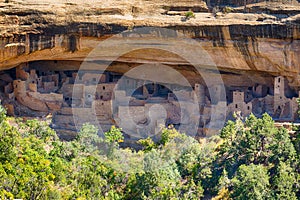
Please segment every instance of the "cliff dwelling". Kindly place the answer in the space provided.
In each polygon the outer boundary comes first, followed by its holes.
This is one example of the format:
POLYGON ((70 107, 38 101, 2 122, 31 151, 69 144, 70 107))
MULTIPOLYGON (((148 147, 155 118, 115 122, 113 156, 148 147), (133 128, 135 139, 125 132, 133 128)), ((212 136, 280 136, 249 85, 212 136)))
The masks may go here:
POLYGON ((0 88, 1 102, 7 109, 8 114, 12 116, 41 117, 52 114, 52 127, 64 138, 69 138, 75 135, 82 124, 88 122, 97 126, 103 133, 113 125, 121 127, 128 137, 145 137, 155 135, 162 125, 173 125, 182 132, 200 136, 214 135, 235 112, 244 117, 252 113, 258 117, 267 112, 277 121, 294 122, 298 120, 296 100, 299 96, 300 82, 299 72, 300 60, 300 46, 299 3, 295 1, 285 2, 284 7, 278 7, 278 2, 247 1, 245 6, 245 1, 157 1, 157 0, 123 4, 118 1, 112 0, 103 5, 103 2, 81 4, 77 2, 70 3, 47 1, 47 6, 37 6, 36 12, 32 12, 32 7, 11 2, 7 7, 1 7, 0 26, 0 88), (193 17, 187 18, 187 12, 192 12, 193 17), (142 71, 134 71, 140 67, 142 71), (85 62, 88 67, 82 67, 85 62))
POLYGON ((15 116, 26 116, 37 117, 44 116, 50 113, 53 115, 52 126, 63 137, 68 138, 75 133, 81 125, 88 122, 97 126, 105 133, 113 125, 122 127, 123 131, 134 133, 129 137, 147 137, 155 134, 159 129, 161 125, 179 127, 188 134, 193 134, 196 128, 198 136, 205 136, 213 133, 208 131, 211 127, 211 115, 217 116, 216 121, 224 121, 232 118, 235 111, 245 118, 251 113, 260 116, 267 111, 275 120, 293 122, 298 120, 297 112, 298 108, 297 100, 298 92, 295 88, 290 87, 287 79, 282 76, 265 76, 263 80, 268 80, 259 84, 255 80, 259 77, 255 74, 248 76, 225 72, 221 73, 224 83, 226 99, 212 97, 221 92, 219 85, 206 86, 203 80, 191 78, 189 81, 194 84, 190 87, 173 83, 155 82, 144 79, 135 79, 128 77, 121 73, 113 72, 120 66, 124 67, 126 63, 116 62, 111 65, 110 71, 94 70, 76 70, 77 62, 57 61, 36 61, 22 64, 9 70, 2 71, 0 76, 2 104, 7 108, 9 114, 15 116), (73 68, 64 66, 74 64, 73 68))

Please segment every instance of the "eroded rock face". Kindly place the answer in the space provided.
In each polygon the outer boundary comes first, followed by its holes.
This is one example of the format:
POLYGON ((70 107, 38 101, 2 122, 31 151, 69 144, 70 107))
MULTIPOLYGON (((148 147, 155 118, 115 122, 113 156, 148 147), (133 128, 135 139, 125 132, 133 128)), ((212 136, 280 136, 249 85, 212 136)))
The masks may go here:
MULTIPOLYGON (((23 62, 42 60, 83 60, 88 54, 101 41, 113 35, 138 27, 162 27, 173 30, 186 36, 200 40, 202 46, 210 55, 218 67, 228 70, 243 70, 266 71, 275 73, 298 72, 299 60, 299 48, 300 28, 296 18, 276 18, 271 15, 259 14, 228 13, 217 19, 207 10, 195 10, 195 18, 183 22, 181 15, 170 16, 164 11, 177 10, 183 14, 193 6, 206 7, 204 2, 194 1, 153 1, 149 2, 139 1, 124 1, 120 2, 112 0, 105 3, 84 4, 79 1, 67 1, 70 3, 47 1, 37 4, 27 0, 8 4, 2 3, 0 23, 1 27, 0 69, 7 69, 18 65, 23 62), (134 10, 140 10, 137 14, 134 10)), ((166 55, 156 55, 148 54, 133 55, 133 59, 143 62, 143 60, 162 61, 166 62, 184 63, 182 59, 166 55)), ((293 2, 289 4, 296 12, 300 9, 298 4, 293 2)), ((123 34, 123 37, 134 37, 129 32, 123 34)), ((158 30, 157 35, 164 35, 158 30)), ((110 60, 106 57, 101 59, 110 60)))
POLYGON ((242 116, 252 112, 259 116, 264 112, 271 114, 274 118, 291 121, 295 120, 296 107, 295 98, 298 94, 300 83, 299 75, 300 57, 300 6, 295 2, 284 4, 280 9, 272 5, 268 7, 268 14, 261 12, 265 5, 259 4, 246 5, 249 13, 241 13, 245 8, 232 8, 230 13, 225 12, 215 15, 211 12, 207 2, 195 1, 141 1, 101 1, 91 4, 81 1, 60 2, 45 0, 41 3, 28 0, 0 4, 0 70, 7 70, 0 73, 0 83, 3 99, 10 112, 19 115, 27 115, 40 116, 50 112, 54 114, 54 125, 58 129, 72 131, 76 130, 76 123, 80 125, 88 120, 95 124, 100 121, 105 130, 114 124, 123 124, 125 129, 145 135, 149 132, 156 133, 160 123, 181 125, 184 131, 192 132, 196 129, 199 134, 206 134, 211 127, 219 127, 218 123, 211 124, 212 115, 217 119, 224 120, 235 111, 242 111, 242 116), (185 78, 192 89, 186 89, 187 84, 178 84, 176 79, 171 82, 173 74, 163 73, 150 77, 150 72, 156 70, 154 63, 160 63, 178 72, 185 78), (123 75, 144 64, 150 64, 146 71, 150 69, 148 76, 126 75, 132 85, 123 88, 119 81, 123 75), (205 56, 196 54, 196 63, 192 63, 176 52, 199 52, 199 47, 205 56), (82 66, 83 61, 88 62, 89 68, 79 76, 81 81, 76 83, 77 72, 82 66), (207 82, 203 76, 194 68, 198 64, 212 81, 207 82), (180 38, 189 38, 198 45, 185 46, 180 38), (126 44, 121 42, 134 43, 139 47, 125 52, 126 44), (221 76, 224 92, 214 80, 215 76, 221 76), (112 40, 104 49, 94 54, 99 45, 112 40), (168 51, 158 45, 166 46, 176 43, 177 47, 168 51), (193 10, 195 18, 185 18, 187 10, 193 10), (132 114, 128 114, 126 102, 130 102, 132 114), (127 115, 136 116, 133 125, 127 115), (144 113, 150 113, 156 120, 151 120, 144 113), (170 84, 168 90, 162 88, 163 84, 170 84), (101 80, 97 80, 99 73, 102 73, 101 80), (94 111, 92 115, 80 115, 94 111), (78 115, 74 120, 73 110, 78 115), (116 94, 123 98, 116 100, 116 94), (163 107, 150 107, 157 104, 163 107), (281 91, 289 91, 288 95, 281 91), (113 101, 118 101, 115 107, 113 101), (136 90, 135 95, 130 94, 136 90), (288 9, 288 14, 283 12, 288 9), (182 96, 182 101, 177 100, 182 96), (146 31, 141 34, 140 30, 146 31))

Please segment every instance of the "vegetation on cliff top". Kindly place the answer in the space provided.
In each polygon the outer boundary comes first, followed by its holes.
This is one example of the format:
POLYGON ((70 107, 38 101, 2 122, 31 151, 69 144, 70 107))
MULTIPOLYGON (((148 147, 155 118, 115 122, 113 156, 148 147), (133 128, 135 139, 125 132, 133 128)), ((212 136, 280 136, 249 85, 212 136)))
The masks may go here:
POLYGON ((23 122, 20 120, 6 117, 4 108, 0 107, 0 199, 20 198, 25 199, 166 199, 199 199, 205 195, 214 196, 214 199, 299 199, 299 182, 300 178, 299 147, 300 142, 299 131, 291 137, 285 128, 278 129, 274 127, 274 122, 266 113, 260 120, 251 114, 244 122, 240 119, 228 122, 221 132, 220 136, 216 136, 200 143, 196 140, 184 134, 181 134, 171 127, 163 129, 160 142, 155 143, 149 138, 139 141, 145 148, 139 151, 119 148, 119 142, 123 141, 123 137, 120 129, 114 127, 102 137, 97 136, 98 131, 94 126, 87 124, 83 126, 76 139, 72 141, 60 141, 55 132, 44 122, 33 120, 23 122))

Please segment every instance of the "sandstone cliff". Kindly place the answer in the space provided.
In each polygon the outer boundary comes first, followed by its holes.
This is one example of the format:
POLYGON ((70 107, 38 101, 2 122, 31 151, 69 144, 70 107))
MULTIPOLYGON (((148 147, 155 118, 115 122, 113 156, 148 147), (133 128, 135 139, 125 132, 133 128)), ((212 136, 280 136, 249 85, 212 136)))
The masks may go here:
POLYGON ((208 130, 219 130, 227 118, 235 111, 241 111, 245 116, 252 112, 258 116, 265 112, 271 114, 275 119, 293 121, 297 118, 297 105, 296 100, 300 87, 299 67, 300 63, 300 5, 296 2, 263 2, 244 5, 244 1, 238 1, 162 0, 121 0, 100 1, 69 0, 65 1, 45 0, 38 2, 31 0, 10 0, 0 4, 0 95, 2 103, 6 105, 10 114, 37 116, 50 112, 54 114, 53 125, 57 130, 76 131, 77 126, 85 122, 100 123, 103 130, 108 130, 111 125, 118 125, 129 132, 143 135, 156 132, 161 124, 176 124, 185 132, 190 133, 208 134, 208 130), (134 72, 135 67, 150 63, 140 70, 134 72), (155 63, 171 67, 167 70, 155 63), (204 73, 197 71, 196 66, 200 66, 204 73), (126 111, 130 108, 131 115, 126 111), (169 69, 175 69, 171 74, 169 69), (76 71, 83 68, 81 73, 76 71))
MULTIPOLYGON (((299 55, 300 23, 300 7, 297 2, 283 4, 261 3, 248 5, 248 9, 259 13, 241 13, 241 7, 232 8, 229 13, 218 13, 213 15, 210 8, 203 2, 195 0, 177 1, 160 1, 156 0, 150 1, 143 0, 127 1, 94 1, 88 3, 82 0, 62 1, 45 0, 41 2, 30 0, 23 1, 17 0, 10 3, 0 3, 0 69, 8 69, 16 66, 24 62, 46 60, 82 61, 97 43, 110 36, 137 27, 162 27, 171 29, 201 41, 202 46, 209 54, 219 69, 229 72, 241 73, 246 72, 261 72, 276 75, 282 75, 288 77, 291 83, 298 86, 298 76, 300 61, 299 55), (192 9, 196 17, 184 21, 184 13, 192 9), (262 13, 267 7, 270 14, 262 13)), ((157 53, 144 53, 139 52, 127 55, 118 59, 128 62, 156 60, 171 64, 189 64, 181 58, 172 55, 157 53)))

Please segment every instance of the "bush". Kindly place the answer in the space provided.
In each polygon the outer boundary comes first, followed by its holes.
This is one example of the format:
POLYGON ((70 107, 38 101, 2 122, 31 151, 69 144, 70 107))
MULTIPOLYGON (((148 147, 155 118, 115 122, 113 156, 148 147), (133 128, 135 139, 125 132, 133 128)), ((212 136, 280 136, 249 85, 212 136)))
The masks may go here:
POLYGON ((186 12, 185 15, 186 20, 188 20, 192 18, 195 18, 195 16, 194 12, 190 10, 191 11, 186 12))
POLYGON ((224 14, 227 14, 232 12, 233 10, 233 8, 226 6, 222 9, 222 10, 224 14))

